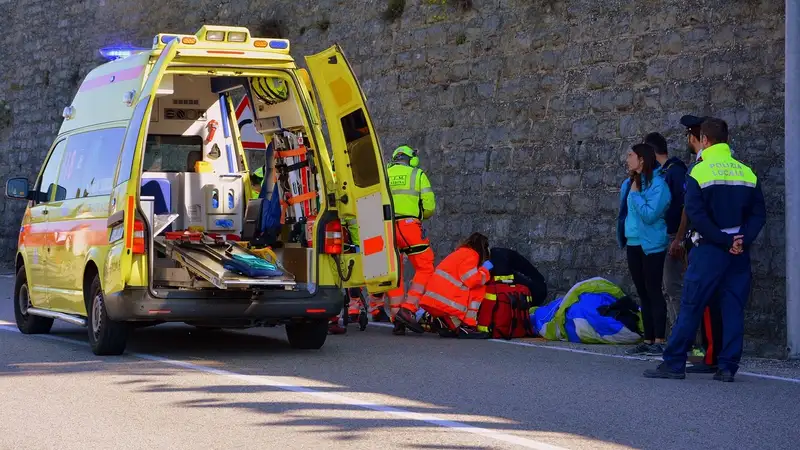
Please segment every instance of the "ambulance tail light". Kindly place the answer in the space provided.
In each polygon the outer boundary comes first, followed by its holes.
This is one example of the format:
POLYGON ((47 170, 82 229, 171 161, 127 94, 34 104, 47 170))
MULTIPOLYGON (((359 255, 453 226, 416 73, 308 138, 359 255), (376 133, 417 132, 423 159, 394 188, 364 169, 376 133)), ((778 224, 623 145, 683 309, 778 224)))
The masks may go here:
POLYGON ((228 42, 232 42, 241 43, 246 42, 247 38, 247 33, 243 32, 236 32, 232 31, 228 33, 228 42))
POLYGON ((342 225, 340 219, 335 219, 325 224, 325 236, 323 248, 325 254, 341 254, 343 249, 343 242, 342 225))
POLYGON ((133 233, 133 237, 132 254, 145 254, 145 241, 144 222, 138 219, 134 221, 133 233))

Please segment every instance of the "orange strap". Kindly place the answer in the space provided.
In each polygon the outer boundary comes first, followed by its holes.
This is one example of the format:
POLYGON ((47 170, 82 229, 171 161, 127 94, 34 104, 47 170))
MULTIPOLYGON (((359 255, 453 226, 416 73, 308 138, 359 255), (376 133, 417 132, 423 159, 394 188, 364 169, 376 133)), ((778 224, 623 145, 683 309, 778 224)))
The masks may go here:
POLYGON ((306 147, 302 146, 297 149, 290 150, 286 151, 280 151, 275 153, 276 157, 285 158, 289 157, 302 156, 307 155, 306 147))
POLYGON ((307 193, 291 197, 291 198, 287 199, 287 203, 290 205, 293 205, 298 203, 316 198, 318 194, 317 192, 311 192, 307 193))

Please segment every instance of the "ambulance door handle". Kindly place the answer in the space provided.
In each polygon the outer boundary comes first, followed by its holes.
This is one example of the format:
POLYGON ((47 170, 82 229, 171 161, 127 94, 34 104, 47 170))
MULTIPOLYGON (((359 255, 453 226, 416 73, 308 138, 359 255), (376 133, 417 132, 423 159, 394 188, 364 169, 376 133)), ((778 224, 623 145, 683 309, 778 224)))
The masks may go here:
POLYGON ((48 215, 48 211, 47 209, 43 209, 42 214, 44 215, 48 215))

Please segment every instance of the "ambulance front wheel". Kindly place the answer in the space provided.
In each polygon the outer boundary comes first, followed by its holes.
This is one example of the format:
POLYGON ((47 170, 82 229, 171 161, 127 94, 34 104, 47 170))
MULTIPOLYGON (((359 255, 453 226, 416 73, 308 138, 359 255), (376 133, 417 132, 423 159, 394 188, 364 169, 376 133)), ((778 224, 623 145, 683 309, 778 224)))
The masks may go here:
POLYGON ((28 314, 27 310, 32 306, 30 298, 30 293, 24 265, 17 271, 14 294, 14 310, 17 326, 21 333, 26 334, 42 334, 49 333, 53 324, 53 319, 35 316, 28 314))
POLYGON ((311 350, 320 349, 324 344, 328 335, 328 320, 313 320, 315 321, 290 323, 286 325, 286 332, 289 343, 292 348, 306 350, 311 350))
POLYGON ((99 355, 119 355, 123 353, 126 347, 127 341, 131 328, 130 324, 111 320, 108 316, 105 303, 105 298, 101 286, 99 277, 96 275, 88 292, 87 305, 87 324, 89 340, 90 345, 94 354, 99 355))

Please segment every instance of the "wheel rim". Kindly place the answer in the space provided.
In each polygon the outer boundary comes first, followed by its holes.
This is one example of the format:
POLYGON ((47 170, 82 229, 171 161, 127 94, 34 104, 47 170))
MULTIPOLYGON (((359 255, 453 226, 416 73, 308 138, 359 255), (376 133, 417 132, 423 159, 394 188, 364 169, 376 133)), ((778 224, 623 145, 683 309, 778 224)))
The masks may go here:
POLYGON ((18 296, 18 302, 20 309, 21 314, 24 316, 28 316, 28 309, 33 306, 30 301, 27 284, 25 282, 20 288, 18 296))
POLYGON ((92 315, 92 330, 95 338, 99 337, 102 324, 102 319, 103 297, 99 292, 94 298, 93 302, 92 315))

